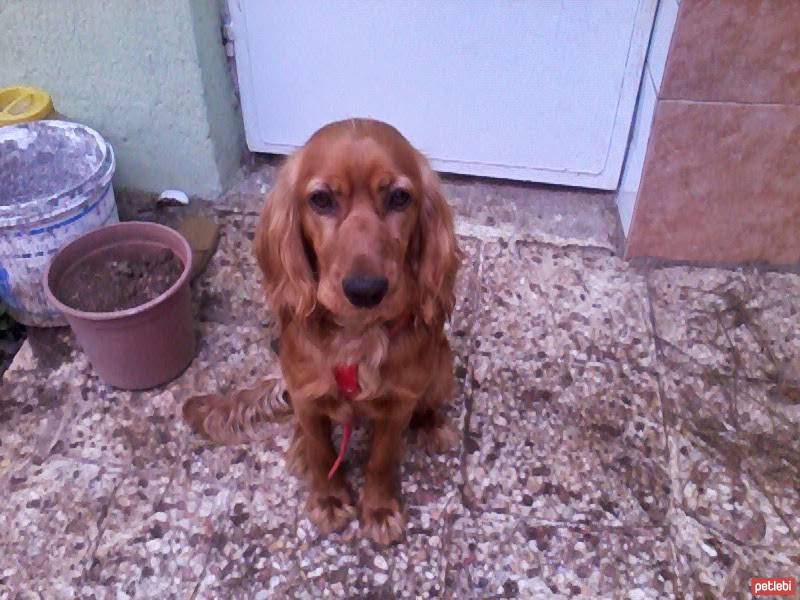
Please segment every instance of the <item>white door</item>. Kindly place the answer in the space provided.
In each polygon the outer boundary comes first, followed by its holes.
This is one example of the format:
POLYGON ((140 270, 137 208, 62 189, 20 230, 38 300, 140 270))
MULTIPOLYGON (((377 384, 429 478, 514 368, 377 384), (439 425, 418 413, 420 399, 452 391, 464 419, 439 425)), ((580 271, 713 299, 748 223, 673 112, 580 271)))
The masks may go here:
POLYGON ((391 122, 442 171, 614 190, 618 185, 657 0, 535 0, 511 2, 480 0, 329 1, 289 0, 229 0, 247 140, 250 150, 286 154, 304 143, 311 133, 326 122, 356 116, 368 116, 391 122))

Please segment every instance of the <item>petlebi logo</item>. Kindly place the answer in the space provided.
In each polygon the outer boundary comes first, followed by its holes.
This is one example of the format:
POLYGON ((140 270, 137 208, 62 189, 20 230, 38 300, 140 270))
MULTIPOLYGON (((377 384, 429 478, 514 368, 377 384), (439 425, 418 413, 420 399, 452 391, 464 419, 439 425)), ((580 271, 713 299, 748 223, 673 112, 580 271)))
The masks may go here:
POLYGON ((763 597, 770 596, 794 596, 797 589, 796 578, 751 578, 751 593, 755 596, 763 597))

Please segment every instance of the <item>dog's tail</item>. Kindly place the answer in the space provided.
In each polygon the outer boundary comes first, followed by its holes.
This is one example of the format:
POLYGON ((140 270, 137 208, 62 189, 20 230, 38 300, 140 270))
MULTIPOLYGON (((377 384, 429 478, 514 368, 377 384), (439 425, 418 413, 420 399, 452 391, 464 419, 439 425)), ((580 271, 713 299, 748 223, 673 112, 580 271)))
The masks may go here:
POLYGON ((263 440, 270 434, 265 425, 287 418, 293 412, 281 373, 269 375, 252 388, 235 391, 225 395, 212 394, 197 396, 188 399, 183 406, 183 415, 185 420, 196 433, 214 442, 222 444, 235 444, 263 440))

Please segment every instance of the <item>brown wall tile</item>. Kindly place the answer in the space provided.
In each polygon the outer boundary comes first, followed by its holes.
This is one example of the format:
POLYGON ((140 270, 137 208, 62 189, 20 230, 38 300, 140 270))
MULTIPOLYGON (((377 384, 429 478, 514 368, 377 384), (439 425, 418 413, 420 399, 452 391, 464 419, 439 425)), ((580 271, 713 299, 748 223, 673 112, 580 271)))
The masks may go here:
POLYGON ((661 91, 661 98, 690 100, 800 104, 800 0, 683 0, 671 46, 661 91))
POLYGON ((684 101, 660 101, 657 108, 626 252, 628 257, 655 257, 676 260, 725 263, 763 261, 778 265, 800 264, 800 106, 777 106, 693 103, 684 101))

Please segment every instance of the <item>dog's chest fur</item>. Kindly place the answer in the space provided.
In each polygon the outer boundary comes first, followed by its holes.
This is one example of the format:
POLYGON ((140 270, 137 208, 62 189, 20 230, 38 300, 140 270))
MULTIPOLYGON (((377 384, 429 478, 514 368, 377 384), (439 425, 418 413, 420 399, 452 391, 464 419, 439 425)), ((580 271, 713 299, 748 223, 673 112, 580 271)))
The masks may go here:
POLYGON ((325 413, 335 421, 342 422, 354 415, 370 419, 376 418, 396 409, 407 410, 409 404, 415 404, 426 388, 428 378, 419 376, 425 373, 424 365, 427 353, 423 339, 412 329, 390 337, 385 326, 375 325, 359 331, 342 329, 332 335, 308 340, 314 347, 312 351, 310 347, 301 360, 286 357, 284 370, 292 371, 300 364, 305 363, 307 384, 303 385, 289 373, 287 379, 290 395, 314 399, 315 409, 325 413), (357 364, 359 392, 351 401, 341 397, 334 376, 335 367, 357 364), (312 373, 308 373, 308 367, 313 365, 312 373))

